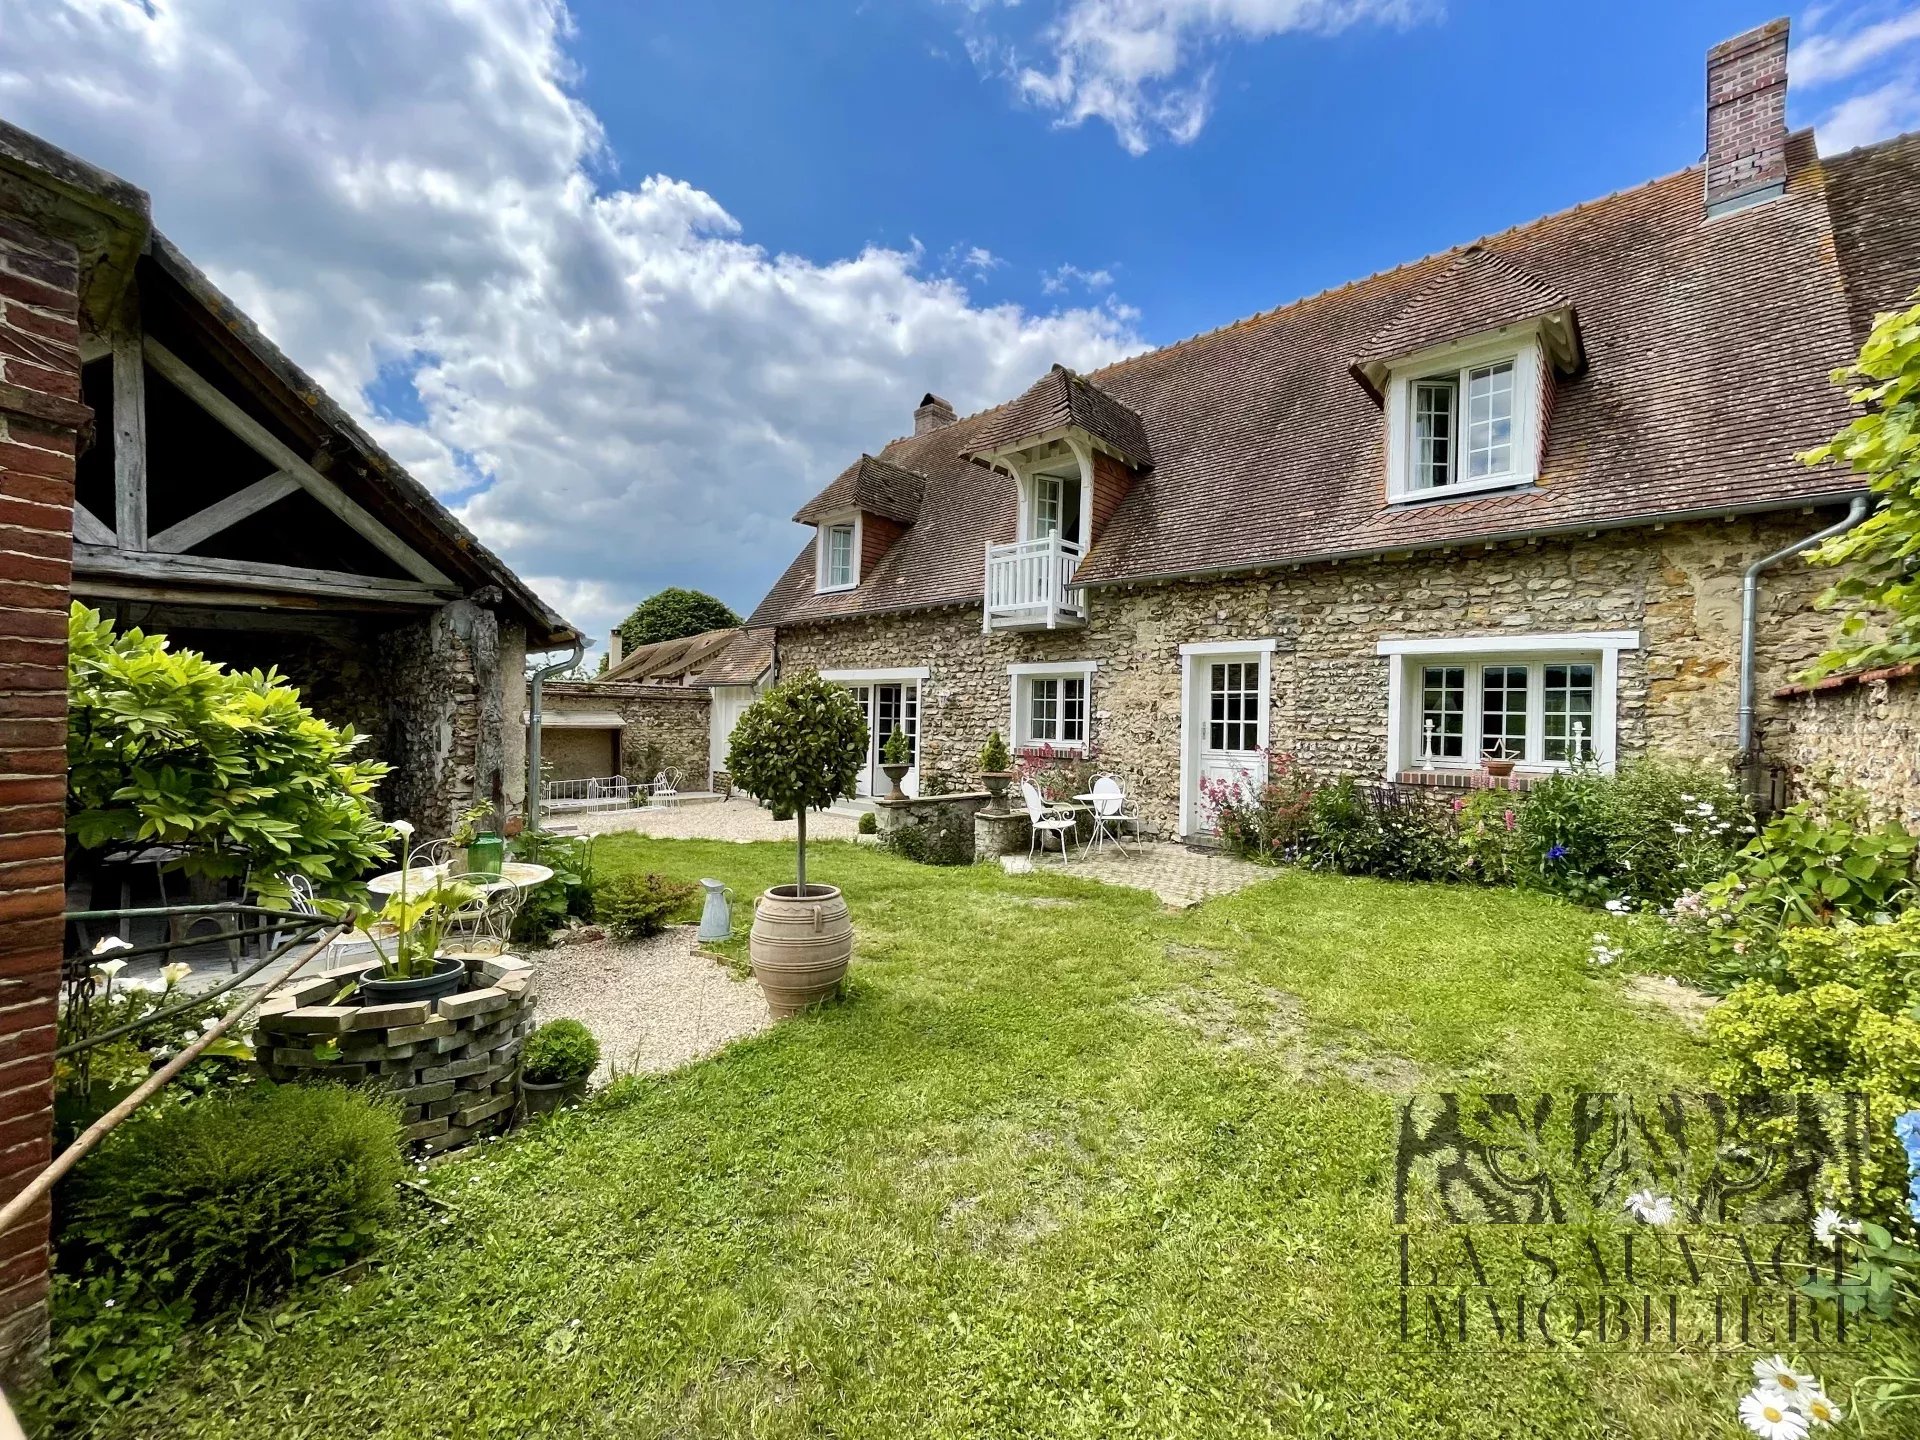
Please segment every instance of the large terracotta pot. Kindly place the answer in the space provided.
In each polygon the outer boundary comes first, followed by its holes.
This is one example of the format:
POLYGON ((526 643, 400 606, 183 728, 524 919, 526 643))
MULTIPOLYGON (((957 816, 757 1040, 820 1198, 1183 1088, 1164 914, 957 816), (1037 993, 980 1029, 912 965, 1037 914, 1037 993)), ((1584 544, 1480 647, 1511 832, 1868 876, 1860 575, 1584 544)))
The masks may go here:
POLYGON ((838 991, 851 957, 853 935, 849 910, 838 888, 810 884, 804 897, 798 896, 794 885, 773 886, 759 897, 750 934, 750 962, 774 1018, 792 1016, 838 991))

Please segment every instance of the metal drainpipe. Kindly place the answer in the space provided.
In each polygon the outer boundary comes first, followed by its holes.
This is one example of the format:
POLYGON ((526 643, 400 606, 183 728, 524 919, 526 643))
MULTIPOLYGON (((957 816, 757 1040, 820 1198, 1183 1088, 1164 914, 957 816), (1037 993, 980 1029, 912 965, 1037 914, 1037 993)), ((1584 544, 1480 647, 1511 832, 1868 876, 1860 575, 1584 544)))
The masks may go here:
POLYGON ((525 802, 525 818, 530 828, 538 828, 540 818, 539 807, 542 701, 544 681, 550 676, 570 670, 579 664, 585 652, 584 642, 576 641, 568 658, 535 671, 531 678, 527 748, 528 773, 525 802))
POLYGON ((1750 564, 1744 572, 1742 586, 1741 645, 1740 653, 1737 766, 1749 773, 1749 785, 1757 784, 1757 756, 1754 752, 1755 706, 1755 662, 1758 584, 1760 574, 1780 562, 1852 529, 1868 516, 1871 501, 1867 494, 1854 497, 1846 516, 1837 523, 1800 539, 1785 547, 1750 564))

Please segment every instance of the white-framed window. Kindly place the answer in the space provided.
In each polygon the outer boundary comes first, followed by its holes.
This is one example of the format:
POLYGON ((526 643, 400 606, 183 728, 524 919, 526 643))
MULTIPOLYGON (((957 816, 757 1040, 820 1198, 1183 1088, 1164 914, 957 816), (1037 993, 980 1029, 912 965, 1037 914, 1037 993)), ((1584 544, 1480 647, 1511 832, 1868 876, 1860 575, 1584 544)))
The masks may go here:
POLYGON ((1033 537, 1037 539, 1056 533, 1063 540, 1077 543, 1080 537, 1081 505, 1081 481, 1076 467, 1074 473, 1037 473, 1033 478, 1033 537))
POLYGON ((1091 684, 1097 662, 1075 662, 1063 664, 1025 664, 1009 666, 1012 696, 1009 732, 1016 748, 1041 745, 1072 749, 1084 748, 1089 741, 1091 684))
POLYGON ((1535 410, 1541 360, 1537 340, 1531 336, 1434 352, 1396 366, 1389 380, 1389 498, 1396 501, 1441 500, 1480 490, 1505 488, 1531 483, 1536 476, 1535 410))
POLYGON ((849 589, 858 583, 858 558, 860 546, 860 518, 856 513, 822 520, 818 527, 816 589, 820 592, 849 589))
POLYGON ((1486 757, 1512 759, 1523 770, 1559 770, 1579 761, 1611 767, 1616 755, 1615 711, 1620 651, 1638 649, 1638 632, 1589 632, 1568 634, 1471 636, 1378 642, 1389 665, 1389 775, 1412 769, 1477 769, 1486 757))

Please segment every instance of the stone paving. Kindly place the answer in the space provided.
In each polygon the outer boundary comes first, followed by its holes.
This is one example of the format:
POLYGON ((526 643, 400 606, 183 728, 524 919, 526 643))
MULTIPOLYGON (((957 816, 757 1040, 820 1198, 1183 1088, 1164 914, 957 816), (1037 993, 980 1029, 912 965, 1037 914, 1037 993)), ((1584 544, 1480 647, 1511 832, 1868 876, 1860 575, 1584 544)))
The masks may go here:
MULTIPOLYGON (((578 813, 561 818, 560 823, 581 834, 638 833, 660 838, 714 839, 743 843, 759 841, 794 841, 797 829, 794 820, 780 821, 750 799, 738 796, 726 800, 643 807, 618 811, 578 813)), ((807 827, 809 840, 852 839, 856 832, 858 815, 836 811, 809 813, 807 827)))
MULTIPOLYGON (((1232 893, 1276 874, 1275 870, 1223 854, 1166 842, 1128 842, 1126 855, 1108 845, 1083 860, 1077 851, 1064 866, 1064 873, 1112 884, 1151 891, 1166 905, 1182 909, 1214 897, 1232 893)), ((1058 856, 1044 861, 1031 860, 1025 855, 1003 856, 1001 863, 1009 873, 1026 873, 1034 869, 1061 870, 1058 856)))

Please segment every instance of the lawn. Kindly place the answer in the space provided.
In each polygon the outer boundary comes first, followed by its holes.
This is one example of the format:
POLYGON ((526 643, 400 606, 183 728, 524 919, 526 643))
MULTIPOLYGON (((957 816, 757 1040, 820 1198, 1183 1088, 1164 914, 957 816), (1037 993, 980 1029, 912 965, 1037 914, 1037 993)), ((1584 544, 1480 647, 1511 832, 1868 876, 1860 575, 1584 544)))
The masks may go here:
MULTIPOLYGON (((1537 896, 1290 873, 1187 913, 1167 913, 1149 895, 1060 876, 926 868, 843 843, 815 847, 814 874, 847 890, 858 932, 849 997, 669 1077, 624 1081, 603 1104, 432 1171, 417 1222, 375 1272, 350 1288, 333 1283, 209 1339, 151 1402, 113 1418, 112 1435, 299 1436, 1190 1436, 1728 1435, 1741 1364, 1600 1353, 1496 1353, 1399 1342, 1392 1206, 1393 1090, 1651 1088, 1698 1076, 1699 1049, 1675 1021, 1628 1006, 1616 978, 1586 964, 1594 916, 1537 896)), ((742 897, 788 876, 787 848, 618 838, 601 844, 602 865, 726 879, 742 897)))

